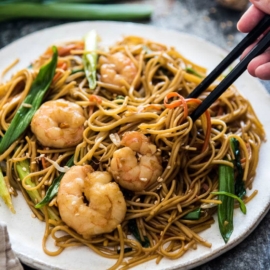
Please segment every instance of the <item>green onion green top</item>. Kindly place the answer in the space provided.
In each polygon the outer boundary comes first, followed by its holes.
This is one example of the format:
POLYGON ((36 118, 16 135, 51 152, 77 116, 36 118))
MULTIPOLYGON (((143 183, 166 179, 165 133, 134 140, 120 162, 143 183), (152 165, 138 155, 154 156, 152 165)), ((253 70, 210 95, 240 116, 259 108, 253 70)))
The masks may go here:
POLYGON ((85 74, 87 79, 89 83, 89 88, 91 89, 95 89, 96 85, 96 75, 97 57, 98 57, 96 52, 97 48, 98 37, 96 32, 97 31, 93 30, 86 34, 86 35, 84 39, 85 45, 84 47, 85 51, 94 51, 90 53, 85 53, 83 56, 83 62, 85 74))
POLYGON ((41 105, 44 95, 50 86, 51 83, 54 76, 57 62, 58 55, 56 47, 53 47, 53 55, 51 61, 42 67, 41 68, 35 80, 34 81, 28 94, 16 113, 9 126, 0 143, 0 154, 7 150, 10 145, 22 135, 22 134, 28 127, 35 113, 41 105), (28 104, 32 107, 24 106, 24 104, 28 104))
MULTIPOLYGON (((35 208, 40 208, 46 205, 57 195, 59 188, 61 179, 63 178, 64 174, 65 173, 61 173, 58 177, 55 178, 50 186, 47 191, 44 197, 39 203, 35 205, 35 208)), ((70 167, 74 165, 74 156, 72 156, 68 161, 66 164, 67 167, 70 167)))

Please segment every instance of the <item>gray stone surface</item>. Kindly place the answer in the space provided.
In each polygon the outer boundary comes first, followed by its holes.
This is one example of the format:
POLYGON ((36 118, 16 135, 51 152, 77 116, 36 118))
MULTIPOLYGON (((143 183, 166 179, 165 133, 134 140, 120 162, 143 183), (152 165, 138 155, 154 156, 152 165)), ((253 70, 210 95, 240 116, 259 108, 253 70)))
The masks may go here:
MULTIPOLYGON (((151 19, 146 21, 139 21, 143 23, 185 32, 201 37, 229 51, 242 39, 244 35, 238 32, 235 26, 241 15, 241 12, 232 11, 218 6, 214 0, 147 0, 143 1, 121 1, 121 3, 126 2, 142 2, 151 3, 155 6, 153 15, 151 19)), ((270 269, 270 213, 268 213, 255 230, 241 243, 229 251, 215 259, 194 269, 199 270, 229 270, 233 269, 244 270, 251 270, 256 269, 261 270, 270 269)), ((21 37, 33 32, 49 27, 62 24, 71 21, 65 20, 40 20, 21 19, 19 20, 12 20, 4 22, 0 22, 0 48, 21 37)), ((270 91, 270 82, 262 82, 269 91, 270 91)), ((29 269, 25 265, 25 269, 29 269)))

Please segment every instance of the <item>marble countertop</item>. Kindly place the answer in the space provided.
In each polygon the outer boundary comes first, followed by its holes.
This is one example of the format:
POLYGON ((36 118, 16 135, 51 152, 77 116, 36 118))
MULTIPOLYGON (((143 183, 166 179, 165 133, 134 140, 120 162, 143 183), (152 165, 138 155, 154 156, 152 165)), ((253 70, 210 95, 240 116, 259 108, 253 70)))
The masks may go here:
MULTIPOLYGON (((236 30, 236 24, 242 13, 238 11, 226 9, 217 5, 215 1, 203 0, 145 0, 143 1, 121 1, 121 3, 128 2, 133 2, 150 3, 154 5, 154 11, 151 19, 144 21, 138 21, 141 23, 158 26, 159 27, 172 29, 192 34, 207 40, 215 44, 228 51, 229 51, 242 39, 244 35, 236 30)), ((258 226, 244 241, 234 248, 215 259, 194 269, 198 270, 230 270, 234 268, 239 270, 270 269, 270 214, 269 212, 258 226)), ((55 20, 20 19, 0 22, 0 49, 15 40, 28 34, 45 28, 70 22, 70 20, 55 20)), ((270 93, 270 82, 262 82, 262 83, 270 93)), ((25 269, 32 269, 26 266, 25 269)))

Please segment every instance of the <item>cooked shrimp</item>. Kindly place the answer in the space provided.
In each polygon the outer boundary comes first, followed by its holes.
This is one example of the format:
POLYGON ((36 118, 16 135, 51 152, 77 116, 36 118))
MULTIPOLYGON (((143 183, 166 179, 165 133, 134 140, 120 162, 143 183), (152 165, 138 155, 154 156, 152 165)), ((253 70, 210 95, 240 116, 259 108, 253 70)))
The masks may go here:
POLYGON ((115 151, 113 157, 111 161, 110 170, 116 182, 121 186, 127 189, 134 191, 141 191, 154 182, 155 182, 162 172, 161 159, 156 153, 156 146, 150 142, 146 136, 139 132, 132 131, 134 132, 126 132, 123 136, 121 143, 124 147, 115 151), (136 157, 136 153, 138 154, 138 158, 136 157))
POLYGON ((94 171, 90 165, 86 165, 82 166, 73 166, 64 176, 61 181, 57 197, 57 202, 62 220, 70 227, 87 239, 91 236, 99 234, 111 232, 123 221, 126 213, 126 205, 124 197, 117 183, 111 182, 112 178, 108 172, 94 171))
POLYGON ((126 85, 126 82, 130 85, 133 81, 138 71, 138 70, 134 63, 124 54, 120 52, 117 52, 107 57, 103 56, 100 57, 99 60, 101 79, 102 82, 111 84, 116 85, 120 87, 126 85))
POLYGON ((49 101, 43 104, 35 114, 31 122, 31 127, 32 131, 36 136, 38 140, 42 145, 52 147, 59 148, 63 148, 67 147, 74 146, 81 142, 83 138, 84 124, 86 118, 84 117, 83 110, 80 106, 74 103, 67 101, 63 99, 58 99, 60 100, 49 101))

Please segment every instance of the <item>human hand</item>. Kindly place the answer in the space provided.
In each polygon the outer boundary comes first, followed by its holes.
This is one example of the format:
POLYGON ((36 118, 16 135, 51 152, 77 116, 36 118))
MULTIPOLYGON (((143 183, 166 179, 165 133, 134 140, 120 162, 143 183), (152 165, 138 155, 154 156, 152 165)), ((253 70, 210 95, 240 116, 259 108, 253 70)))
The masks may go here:
MULTIPOLYGON (((266 14, 270 14, 270 0, 249 0, 253 5, 245 12, 239 21, 237 25, 238 30, 244 33, 250 32, 258 23, 264 16, 266 14)), ((263 80, 270 80, 270 47, 266 51, 252 60, 247 67, 248 71, 252 76, 257 77, 263 80)), ((253 44, 246 49, 243 53, 242 58, 248 53, 255 44, 253 44)))

